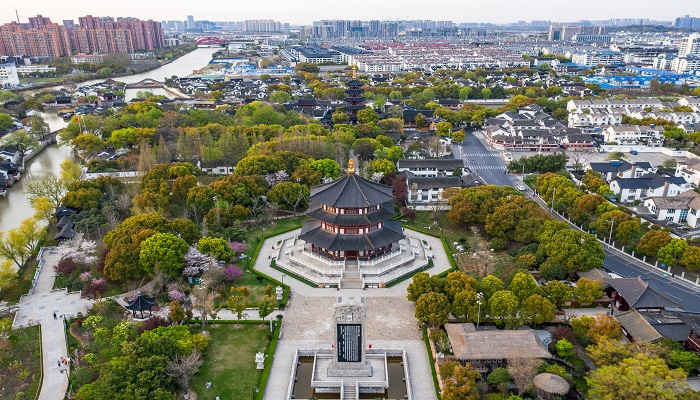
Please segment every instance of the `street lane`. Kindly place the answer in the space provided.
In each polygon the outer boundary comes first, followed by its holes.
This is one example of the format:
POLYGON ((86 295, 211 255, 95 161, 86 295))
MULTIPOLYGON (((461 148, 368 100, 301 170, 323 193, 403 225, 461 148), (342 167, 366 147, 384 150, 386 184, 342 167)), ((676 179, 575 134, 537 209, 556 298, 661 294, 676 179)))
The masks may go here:
MULTIPOLYGON (((671 276, 665 275, 663 270, 649 267, 604 246, 606 257, 603 264, 604 268, 623 277, 640 277, 651 284, 653 288, 666 296, 671 300, 679 304, 687 311, 700 313, 700 288, 671 276)), ((501 152, 486 147, 482 141, 469 131, 463 143, 453 145, 453 150, 455 157, 465 159, 465 164, 472 170, 476 170, 485 183, 502 186, 507 185, 513 186, 520 181, 520 177, 504 173, 506 162, 501 156, 501 152)))

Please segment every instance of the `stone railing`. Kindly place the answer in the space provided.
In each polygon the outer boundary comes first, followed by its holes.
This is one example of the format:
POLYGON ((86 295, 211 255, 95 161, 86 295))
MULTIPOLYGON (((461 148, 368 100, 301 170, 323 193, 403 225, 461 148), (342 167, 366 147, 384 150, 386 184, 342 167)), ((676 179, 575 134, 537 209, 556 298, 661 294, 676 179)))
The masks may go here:
POLYGON ((365 261, 359 261, 358 264, 359 267, 368 266, 373 266, 377 264, 396 257, 400 256, 401 252, 399 251, 394 251, 392 252, 373 259, 365 261))
POLYGON ((344 265, 344 261, 342 260, 338 261, 329 259, 305 250, 304 250, 300 252, 302 256, 309 257, 316 260, 320 261, 329 265, 343 266, 344 265))

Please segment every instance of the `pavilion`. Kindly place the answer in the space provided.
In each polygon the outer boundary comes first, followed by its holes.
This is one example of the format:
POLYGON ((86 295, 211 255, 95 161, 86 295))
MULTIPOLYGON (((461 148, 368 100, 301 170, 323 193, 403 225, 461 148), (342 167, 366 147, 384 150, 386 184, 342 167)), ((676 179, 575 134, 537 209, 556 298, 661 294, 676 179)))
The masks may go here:
POLYGON ((140 291, 136 298, 124 307, 132 312, 132 316, 136 319, 136 312, 140 311, 141 315, 140 319, 143 319, 143 311, 148 310, 150 315, 152 315, 151 309, 156 303, 156 297, 148 297, 144 296, 140 291))

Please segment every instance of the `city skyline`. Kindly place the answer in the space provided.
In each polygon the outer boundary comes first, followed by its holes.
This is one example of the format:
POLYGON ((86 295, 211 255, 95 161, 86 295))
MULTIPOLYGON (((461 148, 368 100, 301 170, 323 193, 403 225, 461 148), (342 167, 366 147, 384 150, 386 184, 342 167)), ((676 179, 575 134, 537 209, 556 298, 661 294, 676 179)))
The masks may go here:
POLYGON ((318 7, 318 3, 311 0, 299 0, 293 4, 286 3, 282 6, 260 7, 258 3, 238 3, 235 8, 225 9, 200 8, 192 7, 192 2, 155 0, 147 3, 135 0, 124 0, 117 3, 98 3, 79 0, 72 2, 73 7, 68 7, 44 0, 28 0, 17 5, 0 10, 0 24, 16 20, 15 7, 21 22, 26 22, 27 18, 40 14, 57 22, 68 19, 76 20, 83 15, 122 17, 126 16, 157 20, 185 20, 188 15, 194 15, 196 20, 225 21, 241 21, 247 19, 272 19, 296 25, 310 25, 314 20, 327 19, 382 19, 391 20, 414 19, 449 20, 456 22, 512 23, 522 20, 550 20, 554 22, 570 22, 582 20, 600 20, 633 18, 670 21, 687 14, 700 17, 700 3, 692 4, 684 0, 668 0, 660 11, 655 0, 621 0, 613 2, 597 0, 576 4, 567 4, 563 11, 561 2, 554 0, 543 0, 537 3, 536 7, 522 8, 522 2, 515 0, 502 0, 497 7, 476 7, 481 3, 447 0, 436 8, 426 8, 424 3, 413 0, 401 1, 392 0, 379 3, 368 0, 354 0, 351 7, 340 7, 336 8, 318 7))

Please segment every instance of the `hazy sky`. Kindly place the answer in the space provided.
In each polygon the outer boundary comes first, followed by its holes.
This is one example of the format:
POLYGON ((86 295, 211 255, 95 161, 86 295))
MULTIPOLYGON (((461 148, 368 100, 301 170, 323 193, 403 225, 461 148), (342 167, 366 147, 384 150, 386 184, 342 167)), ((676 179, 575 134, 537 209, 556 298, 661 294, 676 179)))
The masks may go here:
POLYGON ((70 0, 66 1, 46 0, 4 0, 0 12, 0 23, 15 20, 15 7, 19 13, 20 21, 25 23, 28 17, 41 14, 59 23, 65 19, 75 19, 82 15, 105 16, 131 16, 143 19, 166 20, 185 20, 187 15, 194 15, 196 20, 226 21, 237 21, 247 19, 273 19, 294 24, 310 24, 312 20, 327 19, 417 19, 450 20, 457 22, 492 22, 499 23, 527 20, 577 21, 582 19, 597 20, 616 18, 648 18, 656 20, 671 20, 683 15, 700 16, 700 0, 582 0, 575 1, 553 0, 444 0, 437 2, 421 0, 351 0, 345 1, 293 0, 289 1, 265 0, 194 1, 174 0, 110 0, 104 1, 70 0))

